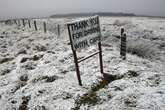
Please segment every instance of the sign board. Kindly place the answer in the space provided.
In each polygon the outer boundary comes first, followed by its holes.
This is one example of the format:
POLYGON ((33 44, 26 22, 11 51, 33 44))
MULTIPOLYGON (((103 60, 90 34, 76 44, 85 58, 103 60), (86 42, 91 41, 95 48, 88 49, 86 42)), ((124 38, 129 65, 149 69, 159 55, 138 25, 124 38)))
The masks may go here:
POLYGON ((82 20, 78 20, 73 22, 68 23, 68 27, 71 39, 71 42, 73 46, 73 49, 76 50, 91 46, 92 45, 98 43, 100 40, 101 33, 100 29, 99 16, 95 16, 93 17, 87 18, 82 20))
POLYGON ((100 66, 100 70, 103 75, 103 64, 102 57, 101 40, 101 33, 100 29, 99 16, 95 16, 85 19, 76 21, 68 23, 67 25, 69 33, 70 40, 71 44, 71 46, 73 53, 75 65, 77 76, 79 83, 80 86, 82 86, 82 82, 81 80, 79 66, 78 64, 83 61, 89 58, 95 56, 93 55, 99 54, 100 66), (85 58, 78 60, 77 54, 76 51, 83 48, 88 47, 97 43, 98 43, 98 49, 99 51, 85 58))

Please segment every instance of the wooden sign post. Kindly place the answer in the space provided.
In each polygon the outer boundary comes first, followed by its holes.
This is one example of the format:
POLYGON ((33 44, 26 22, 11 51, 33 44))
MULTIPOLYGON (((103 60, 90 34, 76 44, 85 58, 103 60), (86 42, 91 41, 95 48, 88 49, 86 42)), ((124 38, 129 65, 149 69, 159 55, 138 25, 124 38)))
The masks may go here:
POLYGON ((103 66, 102 56, 101 41, 101 32, 99 20, 99 16, 95 16, 93 17, 92 17, 82 20, 71 22, 67 24, 71 44, 71 48, 73 52, 75 65, 76 69, 77 76, 78 80, 80 86, 82 86, 82 83, 80 75, 79 66, 78 64, 83 61, 89 58, 94 56, 95 55, 99 54, 100 68, 100 70, 104 77, 103 66), (78 60, 76 50, 81 49, 88 47, 95 44, 98 44, 98 51, 85 58, 78 60))

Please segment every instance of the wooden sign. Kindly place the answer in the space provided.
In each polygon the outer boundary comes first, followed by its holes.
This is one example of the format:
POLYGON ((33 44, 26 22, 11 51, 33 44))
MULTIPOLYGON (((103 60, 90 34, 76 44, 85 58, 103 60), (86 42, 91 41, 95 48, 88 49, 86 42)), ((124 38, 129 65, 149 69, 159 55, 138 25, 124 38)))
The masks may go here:
POLYGON ((103 71, 103 64, 102 57, 101 40, 101 33, 99 20, 99 16, 93 16, 95 17, 86 18, 88 19, 79 20, 72 22, 68 23, 67 25, 70 39, 72 51, 73 51, 74 59, 76 70, 78 81, 80 86, 82 86, 82 83, 80 75, 79 66, 78 64, 85 60, 94 56, 95 55, 99 54, 100 68, 101 73, 104 74, 103 71), (97 44, 98 42, 98 51, 82 59, 78 60, 76 50, 88 47, 94 44, 97 44))
POLYGON ((78 20, 70 23, 68 23, 68 27, 70 32, 70 36, 72 41, 73 47, 74 50, 81 49, 87 47, 88 47, 99 42, 100 40, 101 32, 100 34, 99 18, 98 16, 96 16, 82 20, 78 20))

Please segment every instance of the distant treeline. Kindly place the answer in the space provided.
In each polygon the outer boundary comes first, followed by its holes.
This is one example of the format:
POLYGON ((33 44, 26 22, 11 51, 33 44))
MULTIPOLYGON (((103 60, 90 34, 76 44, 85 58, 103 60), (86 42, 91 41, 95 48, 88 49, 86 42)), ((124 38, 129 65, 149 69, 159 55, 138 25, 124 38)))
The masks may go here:
POLYGON ((63 14, 58 14, 49 16, 52 18, 59 17, 83 17, 95 15, 104 16, 137 16, 133 13, 119 13, 105 12, 97 12, 95 13, 77 13, 63 14))

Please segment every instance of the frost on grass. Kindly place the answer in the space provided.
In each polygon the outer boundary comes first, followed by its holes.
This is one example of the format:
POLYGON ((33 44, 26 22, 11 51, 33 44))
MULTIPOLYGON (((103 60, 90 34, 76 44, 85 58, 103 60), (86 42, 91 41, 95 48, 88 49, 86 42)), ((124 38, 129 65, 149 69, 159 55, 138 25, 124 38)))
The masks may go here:
MULTIPOLYGON (((104 66, 106 79, 111 81, 100 80, 100 75, 101 76, 98 63, 98 57, 96 56, 80 64, 80 68, 83 85, 81 88, 78 84, 75 69, 72 51, 71 51, 67 29, 65 23, 71 20, 67 18, 55 19, 36 19, 39 31, 35 31, 27 27, 20 27, 14 24, 9 25, 0 23, 1 30, 0 31, 0 105, 1 109, 6 110, 18 109, 27 110, 83 110, 87 109, 92 110, 165 110, 165 77, 164 64, 165 58, 163 61, 164 53, 164 41, 165 29, 164 31, 165 21, 161 19, 137 18, 121 17, 110 17, 102 18, 100 20, 103 36, 102 43, 104 66), (128 36, 128 52, 132 54, 127 54, 127 60, 123 61, 120 57, 117 45, 120 45, 120 31, 121 27, 124 27, 128 36), (48 24, 47 33, 43 33, 43 20, 48 24), (60 23, 61 32, 61 36, 57 38, 57 30, 56 26, 60 23), (159 62, 154 62, 154 60, 150 60, 156 57, 163 57, 159 62), (159 56, 157 53, 157 46, 159 50, 159 56)), ((79 54, 77 58, 83 58, 96 50, 94 47, 87 49, 79 54)))
MULTIPOLYGON (((82 107, 80 106, 89 106, 87 107, 98 105, 96 104, 100 104, 102 103, 101 100, 100 96, 97 94, 97 92, 104 88, 111 82, 115 80, 117 80, 121 78, 122 77, 118 77, 114 75, 115 76, 111 75, 105 74, 103 79, 102 77, 101 80, 97 82, 98 83, 92 85, 89 91, 85 94, 79 97, 75 100, 75 106, 76 104, 75 108, 72 109, 74 110, 78 110, 82 107)), ((109 98, 111 98, 110 95, 109 98)))
POLYGON ((81 106, 88 105, 89 106, 93 106, 99 103, 100 101, 99 95, 98 97, 97 95, 97 91, 98 91, 103 88, 107 85, 108 85, 109 81, 108 81, 104 79, 103 79, 99 82, 98 83, 98 84, 92 86, 91 88, 92 89, 88 91, 90 92, 88 92, 82 96, 78 97, 79 98, 75 100, 75 106, 76 104, 75 108, 72 109, 74 110, 79 110, 81 106))
POLYGON ((3 58, 4 57, 0 58, 0 64, 2 64, 13 60, 15 58, 9 57, 5 57, 3 58))
POLYGON ((156 48, 154 44, 151 44, 151 42, 143 40, 129 40, 127 44, 127 52, 138 56, 143 58, 154 59, 155 59, 155 58, 157 54, 156 54, 158 51, 157 46, 156 48))

